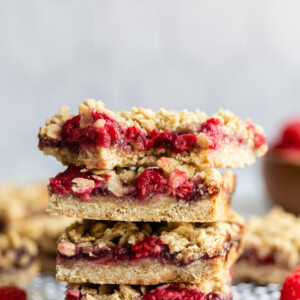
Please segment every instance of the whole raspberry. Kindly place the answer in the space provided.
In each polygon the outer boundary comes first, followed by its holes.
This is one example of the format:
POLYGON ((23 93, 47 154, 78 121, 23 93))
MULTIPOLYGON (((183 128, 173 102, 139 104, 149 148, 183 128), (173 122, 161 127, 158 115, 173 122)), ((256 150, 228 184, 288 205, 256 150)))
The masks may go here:
POLYGON ((27 299, 26 292, 23 290, 17 287, 13 286, 5 286, 0 288, 0 299, 3 300, 25 300, 27 299))
POLYGON ((281 295, 280 300, 300 300, 300 272, 296 272, 291 274, 285 279, 281 292, 281 295))

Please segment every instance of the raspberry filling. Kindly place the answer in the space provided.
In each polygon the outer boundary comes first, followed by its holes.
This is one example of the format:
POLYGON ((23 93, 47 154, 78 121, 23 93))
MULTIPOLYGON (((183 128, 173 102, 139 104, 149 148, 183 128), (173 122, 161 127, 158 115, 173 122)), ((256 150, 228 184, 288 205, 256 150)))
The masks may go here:
POLYGON ((187 288, 183 285, 178 283, 176 284, 168 285, 164 285, 157 288, 144 295, 140 300, 189 300, 193 299, 198 300, 229 300, 230 298, 226 296, 221 296, 217 294, 213 293, 205 294, 200 290, 196 288, 187 288))
MULTIPOLYGON (((217 295, 219 294, 213 293, 205 294, 200 290, 196 288, 186 288, 183 284, 177 283, 175 284, 163 285, 156 288, 147 293, 143 296, 136 299, 137 300, 230 300, 232 297, 217 295)), ((84 296, 80 290, 72 291, 74 290, 70 290, 66 292, 66 296, 65 300, 80 300, 84 296)))
MULTIPOLYGON (((149 237, 145 236, 139 241, 130 247, 120 246, 108 246, 99 248, 97 247, 76 247, 76 254, 68 256, 64 254, 64 242, 59 243, 57 247, 59 263, 61 261, 73 259, 77 260, 81 259, 89 261, 97 261, 101 260, 101 263, 106 264, 128 261, 135 262, 145 259, 152 259, 158 261, 162 264, 174 264, 180 266, 186 266, 194 261, 191 259, 176 259, 176 253, 171 253, 168 245, 162 242, 159 237, 153 235, 149 237)), ((207 254, 205 254, 198 260, 210 260, 223 254, 223 250, 211 257, 207 254)), ((225 249, 231 248, 226 245, 225 249)))
MULTIPOLYGON (((142 172, 130 185, 126 185, 128 188, 122 197, 132 199, 136 199, 143 201, 148 199, 158 194, 162 194, 176 197, 176 199, 183 199, 186 201, 195 201, 214 196, 219 192, 219 188, 214 186, 207 186, 201 178, 196 177, 189 180, 186 173, 177 169, 173 170, 167 178, 160 169, 156 168, 150 168, 142 172)), ((78 167, 71 165, 64 172, 60 173, 55 177, 50 179, 50 189, 55 193, 62 195, 73 195, 87 201, 94 196, 103 196, 111 193, 107 188, 107 181, 110 176, 105 174, 103 178, 95 176, 89 171, 83 171, 78 167), (94 183, 93 187, 72 190, 73 180, 78 178, 82 178, 92 180, 94 183)))
POLYGON ((275 253, 273 252, 269 253, 263 257, 259 256, 258 255, 257 249, 255 247, 251 247, 244 250, 244 252, 240 258, 239 260, 245 260, 250 261, 256 264, 265 265, 272 265, 276 264, 276 260, 275 253))
POLYGON ((259 148, 265 144, 267 139, 265 135, 258 132, 255 128, 254 124, 249 119, 248 124, 248 128, 252 129, 253 131, 254 136, 254 140, 255 148, 259 148))
POLYGON ((209 138, 209 143, 208 148, 212 149, 216 149, 221 146, 224 139, 224 135, 222 129, 223 124, 221 120, 217 118, 209 118, 206 122, 192 126, 188 126, 183 130, 174 132, 153 130, 148 132, 140 129, 135 126, 127 127, 121 125, 104 113, 90 111, 91 120, 82 127, 81 116, 78 115, 66 121, 62 128, 61 138, 56 140, 50 138, 40 139, 40 147, 48 146, 57 147, 65 147, 74 153, 79 153, 81 149, 86 148, 101 147, 105 148, 116 147, 126 152, 130 152, 134 150, 143 151, 147 151, 153 148, 159 150, 163 148, 169 148, 172 153, 180 153, 187 151, 196 146, 198 138, 197 135, 202 132, 209 138))

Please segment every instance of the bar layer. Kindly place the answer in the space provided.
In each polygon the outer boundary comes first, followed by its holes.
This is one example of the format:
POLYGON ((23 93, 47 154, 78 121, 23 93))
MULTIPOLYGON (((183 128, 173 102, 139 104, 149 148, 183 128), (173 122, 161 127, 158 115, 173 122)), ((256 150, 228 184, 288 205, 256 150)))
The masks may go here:
POLYGON ((300 218, 284 211, 278 207, 274 207, 267 215, 250 219, 246 226, 245 237, 245 248, 244 252, 234 267, 234 273, 236 278, 242 280, 252 280, 262 284, 275 283, 282 283, 287 275, 291 273, 300 263, 300 218))
POLYGON ((254 163, 256 151, 260 157, 267 151, 266 139, 260 126, 255 126, 248 120, 244 121, 229 111, 221 110, 211 118, 202 112, 197 111, 193 113, 185 111, 179 112, 161 109, 157 112, 148 109, 134 108, 130 111, 124 111, 116 113, 106 109, 101 101, 87 100, 79 106, 79 114, 75 116, 69 114, 69 109, 66 105, 51 120, 47 120, 45 126, 41 127, 39 133, 39 148, 47 155, 52 155, 64 164, 71 164, 86 167, 90 169, 111 169, 116 167, 153 166, 158 158, 162 156, 171 157, 183 163, 193 165, 199 168, 230 168, 247 166, 254 163))
POLYGON ((87 171, 81 172, 79 168, 73 167, 55 177, 50 179, 49 192, 48 212, 52 215, 61 215, 80 218, 98 220, 135 221, 156 222, 164 221, 173 222, 211 222, 225 219, 230 211, 231 207, 231 199, 235 186, 235 176, 230 172, 225 172, 222 176, 218 171, 211 169, 191 172, 187 170, 175 168, 168 172, 161 169, 146 169, 140 168, 136 171, 132 170, 113 171, 95 176, 95 172, 87 171), (75 171, 71 174, 71 169, 75 171))
POLYGON ((104 222, 86 221, 82 224, 77 223, 66 230, 58 243, 57 274, 57 280, 79 283, 112 284, 135 284, 150 285, 171 282, 189 282, 196 283, 202 280, 213 277, 231 267, 242 251, 242 242, 243 222, 239 216, 231 214, 228 222, 201 223, 156 223, 104 222))

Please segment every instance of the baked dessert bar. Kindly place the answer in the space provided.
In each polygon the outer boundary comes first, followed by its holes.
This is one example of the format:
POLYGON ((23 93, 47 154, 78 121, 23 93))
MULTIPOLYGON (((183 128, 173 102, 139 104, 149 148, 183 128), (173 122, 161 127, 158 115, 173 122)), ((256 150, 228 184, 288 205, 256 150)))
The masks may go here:
POLYGON ((64 232, 65 228, 75 221, 75 219, 61 216, 57 217, 52 217, 44 213, 45 214, 38 215, 23 222, 12 225, 12 227, 18 231, 22 236, 26 236, 32 240, 37 244, 39 251, 39 258, 41 262, 41 270, 44 272, 55 272, 56 264, 56 243, 60 235, 64 232))
POLYGON ((88 219, 101 220, 132 221, 138 221, 157 222, 161 221, 186 222, 210 222, 224 219, 230 210, 231 195, 233 194, 235 185, 235 176, 230 172, 226 172, 222 175, 215 169, 197 170, 193 167, 183 166, 177 166, 176 162, 162 156, 156 163, 163 168, 152 168, 122 169, 111 171, 101 171, 97 170, 91 171, 74 166, 69 166, 67 170, 50 179, 48 212, 53 215, 63 215, 88 219))
POLYGON ((61 281, 77 283, 114 284, 134 284, 149 285, 172 282, 186 282, 197 283, 205 279, 213 277, 227 269, 235 262, 242 250, 242 244, 243 220, 237 215, 233 214, 228 217, 229 222, 199 223, 142 223, 120 222, 105 222, 84 220, 82 224, 76 223, 68 228, 58 241, 57 250, 57 269, 56 278, 61 281))
POLYGON ((209 280, 205 280, 197 284, 177 283, 151 286, 129 285, 105 285, 83 284, 69 284, 66 292, 66 296, 65 300, 135 300, 189 300, 193 299, 198 300, 232 300, 232 295, 230 289, 230 279, 228 275, 224 274, 222 277, 209 280))
POLYGON ((28 185, 24 185, 24 186, 11 183, 7 184, 0 184, 0 231, 3 231, 13 224, 20 222, 33 217, 37 215, 44 214, 47 206, 48 196, 46 186, 37 184, 28 185))
POLYGON ((154 166, 157 158, 161 156, 171 157, 181 162, 203 168, 213 167, 220 168, 242 167, 254 163, 256 151, 260 157, 267 151, 266 139, 260 126, 255 126, 248 120, 244 121, 227 110, 221 110, 211 118, 201 111, 192 113, 185 110, 181 112, 161 110, 155 112, 149 109, 137 108, 119 113, 115 113, 105 108, 102 102, 89 99, 79 106, 79 114, 75 116, 69 114, 69 108, 65 106, 61 108, 60 112, 51 119, 46 121, 46 125, 40 128, 39 135, 39 148, 47 155, 52 155, 64 164, 71 164, 86 167, 90 169, 110 169, 117 167, 154 166))
POLYGON ((25 237, 21 237, 17 232, 13 230, 8 231, 0 234, 0 286, 13 285, 21 287, 25 287, 39 272, 38 249, 35 243, 29 239, 25 237))
POLYGON ((262 284, 273 283, 282 283, 286 276, 290 274, 296 267, 300 265, 300 218, 284 211, 278 207, 274 207, 267 215, 260 217, 254 217, 247 223, 245 233, 245 251, 234 267, 234 274, 237 279, 246 279, 255 281, 262 284))
POLYGON ((11 183, 0 185, 0 231, 5 231, 11 228, 16 230, 22 235, 26 236, 37 243, 39 250, 39 258, 41 262, 41 267, 42 271, 55 271, 56 253, 56 241, 66 227, 76 220, 61 216, 54 218, 50 217, 46 212, 48 198, 48 194, 46 186, 42 184, 38 184, 20 185, 11 183))

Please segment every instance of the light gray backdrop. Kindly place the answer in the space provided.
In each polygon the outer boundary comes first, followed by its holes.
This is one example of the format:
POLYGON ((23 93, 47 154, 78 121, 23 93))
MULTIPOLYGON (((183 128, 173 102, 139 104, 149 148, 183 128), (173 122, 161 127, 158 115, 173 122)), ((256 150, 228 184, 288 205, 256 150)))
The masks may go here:
MULTIPOLYGON (((168 109, 200 109, 213 113, 221 107, 230 109, 243 117, 249 117, 264 126, 271 139, 282 121, 293 115, 300 114, 300 69, 300 1, 258 0, 206 0, 84 0, 0 0, 0 92, 1 110, 0 127, 1 162, 0 175, 1 180, 11 179, 28 180, 46 178, 63 169, 53 158, 45 158, 37 149, 37 139, 38 127, 64 104, 69 104, 75 113, 78 104, 88 97, 103 99, 109 108, 117 110, 128 109, 133 105, 150 107, 156 109, 162 106, 168 109)), ((239 170, 239 185, 236 198, 259 204, 263 199, 259 166, 239 170)))

